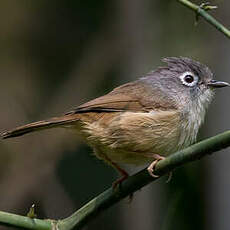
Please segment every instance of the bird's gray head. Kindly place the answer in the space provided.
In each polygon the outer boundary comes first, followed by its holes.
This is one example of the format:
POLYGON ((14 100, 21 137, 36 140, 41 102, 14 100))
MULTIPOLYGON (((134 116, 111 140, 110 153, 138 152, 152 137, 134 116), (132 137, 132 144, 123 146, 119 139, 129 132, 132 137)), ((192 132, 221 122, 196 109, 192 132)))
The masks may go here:
POLYGON ((149 84, 159 89, 168 97, 172 99, 180 106, 184 107, 189 104, 196 104, 205 108, 207 107, 212 98, 213 94, 213 89, 222 87, 226 86, 230 86, 230 84, 221 81, 217 81, 213 79, 213 74, 208 67, 200 63, 189 58, 181 57, 169 57, 162 60, 167 63, 167 66, 157 68, 155 71, 149 73, 144 79, 149 81, 149 84))
POLYGON ((196 61, 182 57, 179 58, 173 57, 163 59, 163 61, 167 63, 167 66, 157 68, 155 71, 151 72, 145 77, 140 80, 150 87, 154 88, 158 93, 158 101, 164 101, 164 105, 166 104, 169 109, 172 105, 180 111, 181 118, 179 126, 181 127, 180 138, 178 144, 179 148, 187 146, 195 141, 199 128, 204 119, 206 109, 208 106, 213 96, 213 89, 228 86, 230 86, 228 83, 214 80, 212 73, 208 67, 196 61))

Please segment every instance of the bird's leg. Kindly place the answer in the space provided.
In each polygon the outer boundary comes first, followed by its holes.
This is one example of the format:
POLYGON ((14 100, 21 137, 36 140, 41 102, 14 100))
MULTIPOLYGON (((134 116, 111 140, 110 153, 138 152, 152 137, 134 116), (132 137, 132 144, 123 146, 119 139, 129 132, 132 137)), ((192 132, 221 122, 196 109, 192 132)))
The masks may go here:
POLYGON ((165 157, 163 157, 158 154, 154 154, 152 155, 151 155, 155 160, 151 163, 147 169, 150 175, 155 178, 159 177, 158 175, 154 174, 155 167, 158 162, 159 161, 165 159, 165 157))
POLYGON ((103 159, 114 168, 121 174, 121 177, 119 178, 115 181, 114 181, 112 185, 113 189, 114 189, 119 185, 126 179, 128 178, 129 174, 117 164, 114 162, 109 158, 108 157, 107 155, 103 154, 103 159))
POLYGON ((123 169, 118 166, 120 165, 114 164, 116 165, 115 169, 116 168, 118 172, 119 170, 119 172, 122 176, 115 181, 113 182, 112 186, 114 189, 119 185, 125 180, 128 178, 129 174, 123 169))

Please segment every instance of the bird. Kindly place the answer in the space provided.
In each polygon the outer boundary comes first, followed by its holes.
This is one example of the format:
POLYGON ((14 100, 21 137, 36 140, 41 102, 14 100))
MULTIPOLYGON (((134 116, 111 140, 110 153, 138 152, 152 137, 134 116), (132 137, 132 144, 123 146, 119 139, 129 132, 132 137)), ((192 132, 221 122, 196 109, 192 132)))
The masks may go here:
POLYGON ((113 184, 114 187, 122 183, 129 175, 119 164, 143 165, 149 163, 147 170, 152 177, 158 177, 154 172, 157 162, 181 149, 185 148, 195 142, 200 127, 204 120, 206 111, 213 98, 215 89, 227 86, 230 86, 228 82, 218 81, 213 79, 213 74, 207 66, 199 62, 186 57, 169 57, 162 60, 167 64, 161 66, 136 80, 114 88, 111 92, 85 103, 62 115, 48 119, 27 124, 5 132, 1 133, 1 138, 4 139, 20 136, 31 132, 58 127, 74 129, 72 130, 83 138, 87 144, 92 147, 97 158, 101 159, 118 171, 122 175, 113 184))

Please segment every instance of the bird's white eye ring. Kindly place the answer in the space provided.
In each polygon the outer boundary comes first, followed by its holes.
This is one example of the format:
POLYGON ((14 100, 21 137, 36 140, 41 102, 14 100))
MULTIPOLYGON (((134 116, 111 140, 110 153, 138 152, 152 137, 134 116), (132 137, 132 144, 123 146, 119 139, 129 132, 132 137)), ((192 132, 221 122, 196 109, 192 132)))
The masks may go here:
POLYGON ((198 77, 191 72, 187 71, 188 72, 185 72, 179 76, 179 77, 182 82, 182 84, 183 84, 190 87, 195 86, 198 82, 199 78, 198 80, 198 77))

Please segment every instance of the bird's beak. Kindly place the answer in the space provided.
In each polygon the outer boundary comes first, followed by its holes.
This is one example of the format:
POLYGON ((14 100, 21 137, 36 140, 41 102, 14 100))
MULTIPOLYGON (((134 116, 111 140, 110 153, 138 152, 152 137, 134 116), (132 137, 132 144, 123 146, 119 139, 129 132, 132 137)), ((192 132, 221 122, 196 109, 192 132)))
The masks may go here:
POLYGON ((210 87, 215 88, 219 88, 223 87, 230 86, 230 84, 226 82, 214 80, 210 80, 212 81, 209 81, 207 85, 210 87))

